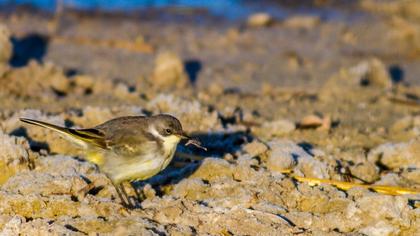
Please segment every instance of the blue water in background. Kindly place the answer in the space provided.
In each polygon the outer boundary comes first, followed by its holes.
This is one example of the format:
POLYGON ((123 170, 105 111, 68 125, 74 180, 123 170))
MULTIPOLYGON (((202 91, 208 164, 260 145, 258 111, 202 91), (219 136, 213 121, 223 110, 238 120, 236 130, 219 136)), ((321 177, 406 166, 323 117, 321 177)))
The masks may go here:
MULTIPOLYGON (((151 8, 178 7, 187 8, 194 8, 207 9, 211 14, 223 16, 230 19, 235 19, 247 16, 255 12, 262 11, 267 12, 275 16, 280 16, 284 14, 279 7, 271 7, 263 3, 266 1, 256 0, 258 1, 248 0, 62 0, 64 7, 67 8, 83 10, 119 11, 132 11, 151 8)), ((0 7, 8 5, 13 6, 26 4, 43 10, 52 11, 56 8, 57 0, 0 0, 0 7)))

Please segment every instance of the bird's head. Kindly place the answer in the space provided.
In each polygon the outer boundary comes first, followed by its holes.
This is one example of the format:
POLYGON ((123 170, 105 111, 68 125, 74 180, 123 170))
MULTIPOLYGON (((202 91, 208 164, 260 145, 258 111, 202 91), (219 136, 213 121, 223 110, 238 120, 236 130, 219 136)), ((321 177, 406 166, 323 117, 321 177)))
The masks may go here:
POLYGON ((191 138, 187 135, 186 135, 182 128, 180 121, 176 118, 170 115, 165 114, 161 114, 159 115, 153 116, 151 120, 151 133, 155 136, 161 139, 165 142, 167 142, 176 144, 182 139, 189 139, 191 138))

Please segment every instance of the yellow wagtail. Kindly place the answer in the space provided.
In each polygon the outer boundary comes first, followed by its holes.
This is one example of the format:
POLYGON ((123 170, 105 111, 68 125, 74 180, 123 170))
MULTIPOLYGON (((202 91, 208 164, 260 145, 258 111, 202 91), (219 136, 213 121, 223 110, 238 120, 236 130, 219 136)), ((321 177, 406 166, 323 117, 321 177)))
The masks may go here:
POLYGON ((142 116, 131 116, 116 118, 108 121, 95 127, 86 129, 74 129, 62 127, 33 119, 21 118, 20 120, 27 123, 47 128, 56 131, 69 140, 86 150, 86 159, 91 162, 96 164, 101 172, 105 173, 114 185, 121 200, 124 205, 129 205, 129 200, 125 201, 122 195, 128 198, 123 186, 123 182, 137 180, 145 180, 155 175, 167 167, 175 153, 177 145, 181 139, 189 139, 186 145, 192 144, 204 149, 197 140, 193 140, 183 132, 182 126, 178 119, 172 116, 163 114, 148 117, 142 116))

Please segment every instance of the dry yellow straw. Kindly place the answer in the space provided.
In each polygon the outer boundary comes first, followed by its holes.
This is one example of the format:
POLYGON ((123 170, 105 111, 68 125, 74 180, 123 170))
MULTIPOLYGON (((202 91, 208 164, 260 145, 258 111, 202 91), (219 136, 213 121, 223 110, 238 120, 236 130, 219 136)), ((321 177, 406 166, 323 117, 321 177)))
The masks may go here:
MULTIPOLYGON (((373 185, 362 184, 347 182, 332 180, 313 178, 302 177, 294 175, 290 176, 300 182, 304 182, 309 184, 312 185, 327 184, 332 185, 340 189, 344 190, 348 190, 351 188, 355 187, 359 187, 373 190, 379 193, 393 195, 416 194, 420 194, 420 190, 395 186, 373 185)), ((283 172, 286 173, 288 172, 283 172)))

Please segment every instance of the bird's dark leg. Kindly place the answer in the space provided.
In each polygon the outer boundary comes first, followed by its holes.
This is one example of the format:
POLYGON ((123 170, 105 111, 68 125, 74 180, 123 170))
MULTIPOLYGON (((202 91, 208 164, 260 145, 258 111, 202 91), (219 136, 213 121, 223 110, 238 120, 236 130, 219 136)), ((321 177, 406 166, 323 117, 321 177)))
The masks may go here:
POLYGON ((131 186, 133 189, 136 195, 137 201, 140 204, 145 198, 144 192, 138 188, 135 184, 135 182, 130 182, 131 186))
POLYGON ((118 184, 113 184, 115 188, 119 198, 120 198, 121 202, 121 203, 124 207, 129 208, 131 207, 131 205, 128 198, 127 194, 122 183, 118 184))
POLYGON ((127 201, 127 206, 131 208, 134 208, 135 204, 132 204, 130 200, 130 198, 126 191, 123 183, 122 183, 119 185, 122 193, 125 197, 127 201))

